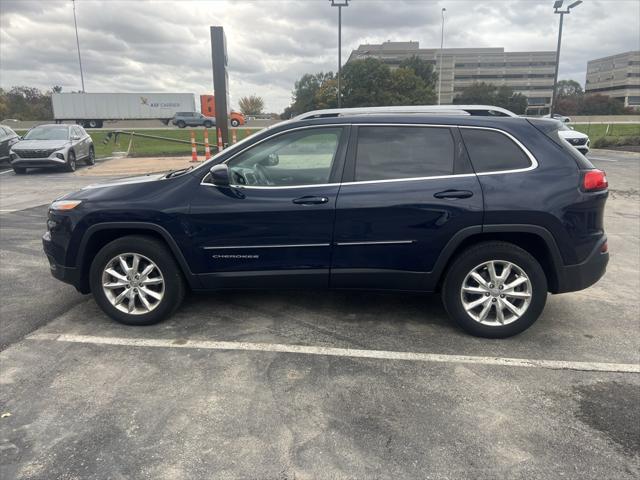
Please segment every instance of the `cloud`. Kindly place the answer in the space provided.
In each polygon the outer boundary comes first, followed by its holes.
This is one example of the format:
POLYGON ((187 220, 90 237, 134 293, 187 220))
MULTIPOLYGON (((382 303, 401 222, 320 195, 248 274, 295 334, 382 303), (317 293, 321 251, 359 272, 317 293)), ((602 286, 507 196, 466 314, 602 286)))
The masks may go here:
MULTIPOLYGON (((331 7, 328 0, 119 1, 76 0, 76 10, 87 91, 165 91, 207 93, 212 90, 211 56, 209 34, 209 25, 224 25, 228 44, 230 88, 232 105, 243 95, 256 94, 263 96, 269 111, 281 111, 290 101, 294 83, 303 73, 337 70, 337 9, 331 7)), ((550 0, 438 1, 410 0, 352 0, 348 8, 343 9, 343 62, 359 44, 414 40, 423 48, 437 48, 440 42, 441 8, 446 6, 445 43, 447 47, 504 47, 508 51, 533 50, 556 50, 558 16, 553 14, 550 0)), ((59 84, 67 91, 80 89, 72 5, 70 0, 0 0, 0 86, 27 85, 46 89, 59 84)), ((610 2, 590 0, 565 17, 560 78, 573 78, 584 84, 587 60, 639 48, 639 22, 630 20, 640 18, 640 2, 629 0, 610 2)))

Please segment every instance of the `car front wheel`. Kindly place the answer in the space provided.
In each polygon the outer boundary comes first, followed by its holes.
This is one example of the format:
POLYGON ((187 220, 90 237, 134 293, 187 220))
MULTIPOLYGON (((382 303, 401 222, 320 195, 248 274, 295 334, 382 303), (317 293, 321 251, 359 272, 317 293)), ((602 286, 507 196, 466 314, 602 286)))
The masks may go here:
POLYGON ((118 322, 130 325, 149 325, 159 322, 174 313, 181 303, 185 293, 185 288, 182 274, 171 252, 162 242, 152 238, 141 236, 127 236, 113 241, 101 249, 92 262, 90 273, 91 290, 96 301, 103 311, 118 322))
POLYGON ((95 164, 95 151, 93 146, 91 146, 89 150, 89 153, 85 161, 86 165, 88 165, 90 166, 95 164))
POLYGON ((232 121, 230 122, 233 127, 237 127, 241 124, 240 123, 237 119, 232 119, 234 120, 230 120, 232 121))
POLYGON ((442 292, 443 303, 451 319, 472 335, 490 338, 503 338, 515 335, 527 329, 537 320, 545 305, 547 292, 547 281, 544 271, 536 259, 526 251, 510 243, 498 242, 485 242, 469 248, 456 258, 447 273, 442 292))
POLYGON ((75 154, 73 150, 68 151, 68 156, 67 161, 64 166, 64 169, 69 172, 74 172, 76 169, 76 158, 75 154))

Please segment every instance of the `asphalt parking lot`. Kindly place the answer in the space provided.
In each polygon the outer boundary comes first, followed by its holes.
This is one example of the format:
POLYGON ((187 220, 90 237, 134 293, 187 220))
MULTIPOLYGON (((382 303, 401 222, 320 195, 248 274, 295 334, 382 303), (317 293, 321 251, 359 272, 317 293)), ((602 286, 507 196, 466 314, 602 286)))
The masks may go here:
POLYGON ((41 247, 47 204, 59 194, 108 178, 48 171, 21 176, 0 170, 0 479, 341 479, 345 478, 496 479, 636 479, 640 474, 640 304, 640 155, 599 150, 590 155, 593 163, 607 171, 611 190, 605 217, 612 258, 606 277, 587 291, 549 297, 543 315, 533 327, 515 338, 494 341, 470 337, 448 323, 438 296, 362 292, 228 292, 189 297, 174 317, 158 326, 135 328, 116 324, 102 313, 92 299, 51 278, 41 247))

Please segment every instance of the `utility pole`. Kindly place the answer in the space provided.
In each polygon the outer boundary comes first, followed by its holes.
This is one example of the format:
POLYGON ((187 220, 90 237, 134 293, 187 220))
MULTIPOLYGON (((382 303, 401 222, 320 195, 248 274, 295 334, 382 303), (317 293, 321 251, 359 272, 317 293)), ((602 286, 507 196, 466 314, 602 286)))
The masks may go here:
POLYGON ((553 5, 554 13, 560 15, 558 37, 556 55, 556 60, 552 98, 549 114, 550 118, 552 118, 556 107, 557 93, 557 87, 560 55, 563 24, 563 18, 565 14, 569 14, 571 9, 582 3, 582 0, 578 0, 569 5, 566 10, 560 10, 565 0, 556 0, 553 5))
POLYGON ((446 8, 442 8, 441 13, 442 18, 441 31, 440 59, 439 65, 438 84, 438 105, 442 104, 441 103, 441 94, 442 72, 443 56, 444 34, 444 26, 445 14, 446 8))
POLYGON ((75 4, 75 0, 72 0, 75 30, 76 39, 78 56, 80 72, 81 79, 82 91, 84 94, 85 90, 82 62, 81 57, 79 41, 77 22, 75 4))
POLYGON ((342 7, 347 7, 349 0, 331 0, 331 7, 338 7, 338 64, 337 87, 337 100, 338 108, 341 108, 341 55, 341 11, 342 7))

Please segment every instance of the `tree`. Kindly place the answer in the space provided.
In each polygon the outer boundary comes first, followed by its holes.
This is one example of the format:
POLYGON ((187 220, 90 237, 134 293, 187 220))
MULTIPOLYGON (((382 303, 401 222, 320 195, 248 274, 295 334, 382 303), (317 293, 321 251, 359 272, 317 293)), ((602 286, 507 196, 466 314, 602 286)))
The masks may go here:
POLYGON ((573 80, 562 80, 557 83, 557 97, 567 97, 580 96, 584 94, 584 92, 581 86, 577 81, 573 80))
POLYGON ((421 77, 416 74, 412 69, 402 67, 395 70, 391 73, 389 105, 424 105, 433 104, 436 99, 436 95, 432 86, 428 86, 421 77))
POLYGON ((389 67, 380 60, 373 58, 366 58, 366 59, 349 62, 342 68, 343 90, 343 106, 348 107, 382 106, 390 104, 392 96, 390 92, 391 80, 391 71, 389 67))
POLYGON ((61 93, 63 88, 62 86, 56 85, 52 87, 52 92, 55 93, 61 93))
POLYGON ((404 60, 400 63, 399 68, 406 68, 412 70, 416 75, 422 79, 427 87, 435 90, 438 78, 438 74, 434 70, 434 65, 431 63, 419 58, 418 56, 414 55, 404 60))
POLYGON ((2 105, 2 118, 16 118, 22 120, 49 120, 53 118, 52 106, 50 96, 52 92, 43 92, 36 88, 23 86, 14 86, 8 91, 4 90, 0 91, 0 105, 2 105))
POLYGON ((458 96, 454 98, 454 104, 480 104, 493 105, 510 110, 517 114, 524 114, 527 107, 527 100, 525 96, 519 93, 514 92, 513 88, 505 85, 499 87, 492 84, 488 84, 484 82, 475 83, 463 90, 458 96))
POLYGON ((315 99, 315 105, 314 109, 320 109, 337 108, 337 94, 338 90, 337 83, 337 77, 332 78, 326 78, 322 84, 321 84, 316 92, 315 99))
POLYGON ((241 112, 245 115, 258 115, 262 114, 264 107, 264 102, 263 98, 255 95, 251 95, 240 98, 239 103, 239 107, 241 112))
POLYGON ((622 102, 614 98, 598 94, 591 95, 585 95, 581 106, 578 112, 581 115, 619 115, 633 112, 630 108, 626 108, 622 102))
POLYGON ((316 109, 317 101, 316 96, 320 87, 324 82, 333 78, 334 76, 332 72, 323 73, 323 71, 315 74, 305 74, 299 80, 295 82, 295 86, 293 96, 292 113, 295 115, 316 109))

